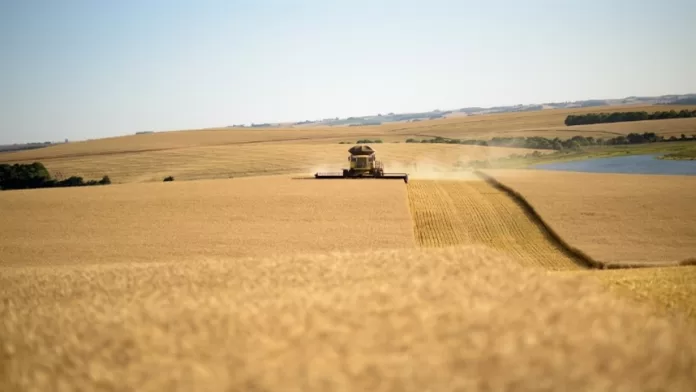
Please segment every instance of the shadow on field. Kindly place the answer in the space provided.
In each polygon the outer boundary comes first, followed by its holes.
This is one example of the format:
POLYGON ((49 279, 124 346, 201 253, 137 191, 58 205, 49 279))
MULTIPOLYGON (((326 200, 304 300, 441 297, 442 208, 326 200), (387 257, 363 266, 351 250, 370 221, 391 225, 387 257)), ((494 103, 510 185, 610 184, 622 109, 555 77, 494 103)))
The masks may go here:
POLYGON ((379 180, 386 181, 384 180, 397 181, 403 181, 403 179, 399 177, 384 177, 380 178, 372 177, 343 177, 339 174, 334 177, 314 177, 314 175, 300 176, 294 176, 290 178, 293 180, 313 180, 317 181, 322 180, 324 181, 329 180, 343 181, 348 180, 360 181, 361 180, 379 180))

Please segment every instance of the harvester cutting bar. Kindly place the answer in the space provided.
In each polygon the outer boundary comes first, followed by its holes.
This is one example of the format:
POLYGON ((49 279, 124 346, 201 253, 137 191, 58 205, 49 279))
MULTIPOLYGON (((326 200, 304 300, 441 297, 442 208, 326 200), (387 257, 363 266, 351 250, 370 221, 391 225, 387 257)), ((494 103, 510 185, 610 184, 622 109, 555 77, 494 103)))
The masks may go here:
POLYGON ((314 178, 321 179, 402 179, 406 183, 408 183, 408 174, 404 173, 385 173, 380 176, 371 176, 367 175, 361 176, 345 176, 340 173, 316 173, 314 178))
POLYGON ((408 174, 404 173, 385 173, 380 177, 377 178, 388 179, 403 179, 405 183, 408 183, 408 174))

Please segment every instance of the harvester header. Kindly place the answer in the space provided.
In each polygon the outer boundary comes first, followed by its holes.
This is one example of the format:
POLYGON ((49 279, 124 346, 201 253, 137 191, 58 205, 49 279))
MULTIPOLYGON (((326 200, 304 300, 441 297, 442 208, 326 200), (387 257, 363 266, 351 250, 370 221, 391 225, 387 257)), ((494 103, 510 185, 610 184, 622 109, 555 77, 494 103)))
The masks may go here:
POLYGON ((320 179, 401 179, 408 184, 408 173, 385 173, 382 162, 376 159, 376 151, 369 146, 364 144, 360 144, 352 147, 348 150, 350 154, 348 158, 349 164, 349 168, 344 168, 341 173, 315 173, 315 178, 320 179))

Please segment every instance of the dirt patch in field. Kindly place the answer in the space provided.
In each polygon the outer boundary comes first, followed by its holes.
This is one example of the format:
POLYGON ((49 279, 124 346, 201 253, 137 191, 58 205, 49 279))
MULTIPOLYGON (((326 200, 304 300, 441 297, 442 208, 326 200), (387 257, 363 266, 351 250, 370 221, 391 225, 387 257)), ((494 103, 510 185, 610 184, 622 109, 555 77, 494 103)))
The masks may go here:
POLYGON ((0 273, 0 359, 0 389, 18 391, 63 389, 248 391, 253 390, 315 391, 384 390, 506 390, 529 391, 585 390, 654 390, 691 391, 696 383, 696 338, 691 325, 677 318, 656 316, 648 307, 625 301, 608 293, 593 279, 552 275, 539 269, 525 268, 495 252, 480 248, 452 248, 251 259, 81 266, 6 268, 0 273))

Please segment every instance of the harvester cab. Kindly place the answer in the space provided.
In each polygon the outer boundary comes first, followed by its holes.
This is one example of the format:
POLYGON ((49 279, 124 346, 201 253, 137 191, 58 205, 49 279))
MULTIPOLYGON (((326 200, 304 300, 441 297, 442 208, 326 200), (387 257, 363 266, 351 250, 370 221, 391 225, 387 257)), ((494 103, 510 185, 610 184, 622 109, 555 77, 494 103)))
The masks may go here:
POLYGON ((381 161, 377 160, 375 151, 369 145, 357 145, 347 150, 350 154, 348 158, 349 163, 348 168, 344 168, 342 173, 315 173, 315 178, 320 179, 340 178, 351 179, 361 178, 388 179, 403 179, 405 183, 408 183, 408 173, 385 173, 383 165, 381 161))

